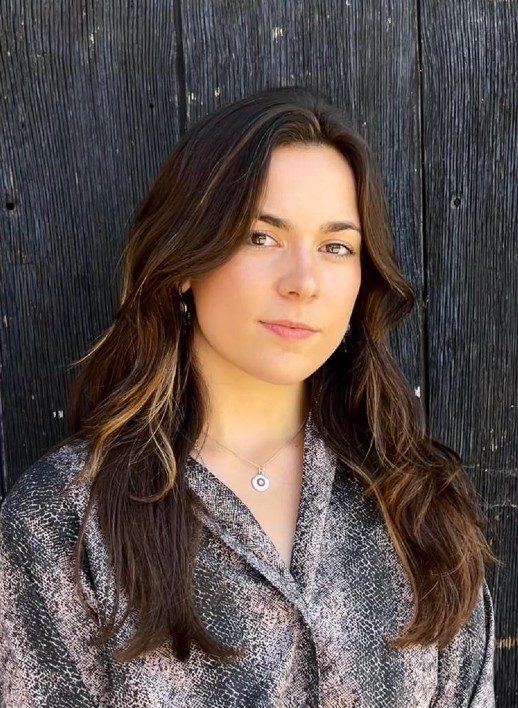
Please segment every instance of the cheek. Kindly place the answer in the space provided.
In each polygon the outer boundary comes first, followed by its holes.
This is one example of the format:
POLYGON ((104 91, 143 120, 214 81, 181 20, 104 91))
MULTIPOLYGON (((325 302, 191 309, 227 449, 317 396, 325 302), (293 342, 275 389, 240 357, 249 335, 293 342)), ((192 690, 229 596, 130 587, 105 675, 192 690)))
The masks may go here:
MULTIPOLYGON (((257 303, 261 301, 261 292, 264 293, 264 286, 256 285, 251 269, 241 268, 227 264, 197 283, 193 284, 193 291, 199 323, 202 330, 215 331, 224 326, 235 328, 251 319, 257 311, 257 303)), ((227 337, 231 335, 231 331, 219 334, 227 337)))
POLYGON ((327 294, 327 310, 330 315, 330 321, 338 328, 343 327, 344 323, 349 319, 359 292, 361 283, 361 271, 359 267, 349 269, 346 274, 337 279, 333 282, 328 283, 327 294))

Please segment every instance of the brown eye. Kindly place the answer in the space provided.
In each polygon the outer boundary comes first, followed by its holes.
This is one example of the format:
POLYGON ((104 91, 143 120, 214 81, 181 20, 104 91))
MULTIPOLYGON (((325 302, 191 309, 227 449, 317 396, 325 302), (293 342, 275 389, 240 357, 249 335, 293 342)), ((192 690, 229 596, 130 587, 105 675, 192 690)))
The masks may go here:
MULTIPOLYGON (((257 231, 253 231, 248 235, 247 242, 250 242, 254 237, 265 238, 273 238, 270 236, 262 232, 257 231)), ((253 243, 252 241, 251 245, 260 247, 261 246, 265 244, 253 243)))

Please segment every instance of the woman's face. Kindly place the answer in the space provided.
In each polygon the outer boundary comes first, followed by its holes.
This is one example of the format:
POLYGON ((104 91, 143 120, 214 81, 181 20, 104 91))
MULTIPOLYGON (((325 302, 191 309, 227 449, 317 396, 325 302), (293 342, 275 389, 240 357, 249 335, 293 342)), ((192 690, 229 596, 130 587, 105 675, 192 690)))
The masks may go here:
POLYGON ((228 262, 200 278, 182 283, 182 292, 191 287, 196 309, 194 337, 195 352, 202 358, 209 357, 220 372, 223 365, 227 374, 246 375, 271 384, 293 384, 305 380, 323 364, 340 344, 346 331, 361 282, 359 216, 357 208, 354 175, 345 158, 333 147, 289 145, 276 148, 273 152, 264 191, 247 240, 228 262), (261 323, 281 319, 305 323, 317 331, 302 340, 279 336, 261 323), (342 224, 326 231, 328 222, 349 222, 352 226, 342 224))

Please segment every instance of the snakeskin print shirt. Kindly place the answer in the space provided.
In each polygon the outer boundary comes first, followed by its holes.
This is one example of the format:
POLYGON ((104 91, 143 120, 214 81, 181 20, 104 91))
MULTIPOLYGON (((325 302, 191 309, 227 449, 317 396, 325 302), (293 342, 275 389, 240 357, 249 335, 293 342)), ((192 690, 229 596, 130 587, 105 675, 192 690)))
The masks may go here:
MULTIPOLYGON (((136 626, 133 612, 115 636, 102 648, 89 645, 98 627, 76 599, 69 560, 88 496, 86 484, 58 497, 66 482, 80 470, 86 459, 86 443, 65 443, 23 471, 0 510, 0 692, 4 706, 179 708, 287 707, 355 708, 494 707, 493 681, 494 621, 492 600, 485 580, 473 614, 445 649, 415 645, 402 650, 391 650, 386 639, 397 636, 411 615, 411 591, 374 501, 362 498, 360 483, 340 465, 315 428, 310 415, 305 427, 303 481, 292 559, 289 569, 247 506, 199 461, 189 457, 186 472, 188 483, 213 513, 204 518, 202 539, 196 560, 195 577, 196 604, 205 627, 217 639, 229 645, 246 647, 246 656, 227 667, 205 655, 194 645, 188 662, 176 660, 167 644, 124 665, 110 658, 115 647, 124 646, 136 626)), ((87 570, 80 571, 89 603, 109 606, 114 586, 106 551, 94 513, 86 532, 87 570)))

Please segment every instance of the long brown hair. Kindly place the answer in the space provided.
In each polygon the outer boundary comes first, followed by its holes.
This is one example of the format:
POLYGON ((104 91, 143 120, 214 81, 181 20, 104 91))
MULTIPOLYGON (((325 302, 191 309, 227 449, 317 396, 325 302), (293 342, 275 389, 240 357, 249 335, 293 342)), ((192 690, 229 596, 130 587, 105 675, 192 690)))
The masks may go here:
MULTIPOLYGON (((295 143, 333 146, 346 158, 354 173, 362 232, 361 285, 351 318, 351 333, 346 353, 340 346, 310 378, 313 420, 325 441, 363 485, 366 495, 375 499, 414 593, 414 614, 404 634, 391 642, 395 649, 415 643, 446 645, 473 611, 485 573, 484 563, 496 560, 483 533, 484 521, 474 490, 457 453, 427 435, 422 407, 389 350, 389 332, 414 306, 415 294, 398 268, 387 203, 376 161, 366 141, 347 124, 342 114, 320 94, 298 86, 269 89, 224 106, 200 120, 182 136, 134 214, 124 254, 123 280, 119 306, 112 323, 82 360, 83 366, 71 387, 69 405, 70 434, 66 440, 87 439, 89 452, 84 471, 91 483, 90 499, 75 548, 77 590, 83 599, 78 572, 82 564, 84 528, 94 502, 116 578, 116 588, 125 590, 129 603, 125 615, 116 623, 117 602, 97 641, 105 642, 134 609, 140 618, 132 641, 114 657, 126 662, 169 641, 177 659, 188 660, 193 640, 208 654, 226 663, 242 655, 239 648, 218 644, 202 626, 192 598, 194 565, 201 529, 194 512, 197 501, 184 480, 184 465, 205 424, 207 392, 192 355, 193 327, 182 327, 178 283, 198 278, 229 260, 247 236, 275 146, 295 143)), ((190 290, 184 295, 193 313, 194 304, 190 290)))

